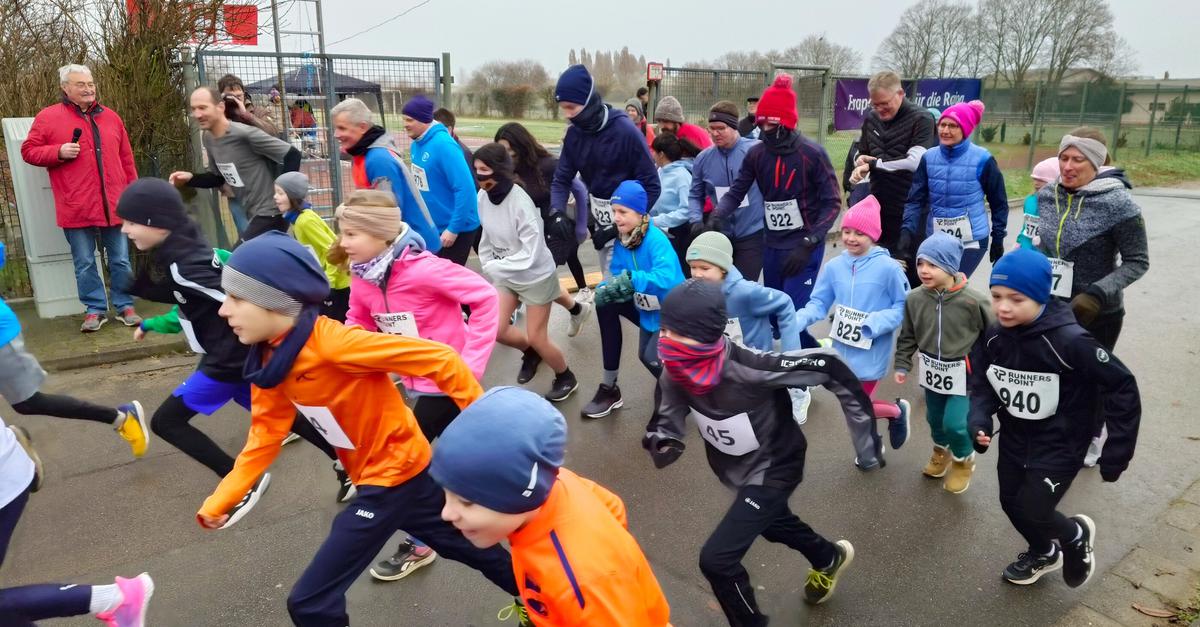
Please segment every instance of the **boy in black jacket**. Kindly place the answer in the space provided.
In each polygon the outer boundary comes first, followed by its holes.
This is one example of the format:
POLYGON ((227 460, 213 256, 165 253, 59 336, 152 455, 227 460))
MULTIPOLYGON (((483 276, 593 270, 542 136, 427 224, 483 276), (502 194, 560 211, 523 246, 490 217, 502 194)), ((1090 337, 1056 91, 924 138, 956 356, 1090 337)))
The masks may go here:
POLYGON ((673 462, 682 454, 685 423, 690 413, 706 443, 708 462, 722 483, 737 492, 733 504, 700 551, 700 567, 732 626, 766 626, 768 617, 759 611, 747 571, 740 562, 758 535, 801 552, 813 564, 804 589, 807 602, 823 603, 833 592, 839 574, 854 558, 853 546, 845 539, 830 543, 790 511, 787 501, 802 479, 807 440, 792 415, 789 388, 823 385, 837 395, 848 422, 861 469, 879 468, 872 403, 854 374, 833 352, 805 351, 786 353, 758 352, 728 341, 723 334, 728 319, 721 284, 691 278, 673 289, 662 302, 659 352, 665 368, 660 378, 661 399, 642 442, 660 469, 673 462))
MULTIPOLYGON (((160 405, 151 418, 150 427, 154 433, 223 478, 232 470, 235 460, 189 421, 198 413, 210 415, 232 400, 248 410, 250 406, 250 386, 243 378, 243 368, 248 350, 217 312, 226 298, 220 283, 222 266, 211 247, 188 216, 178 191, 163 179, 142 178, 129 185, 118 200, 117 213, 123 220, 122 230, 139 250, 151 251, 149 264, 136 273, 130 293, 147 300, 178 305, 178 320, 192 351, 201 356, 196 370, 160 405)), ((231 515, 231 522, 238 520, 253 507, 270 482, 270 474, 266 473, 231 515)), ((306 420, 296 422, 294 432, 320 448, 332 459, 337 459, 331 447, 306 420)), ((345 492, 352 488, 344 471, 334 466, 345 492)), ((135 339, 141 339, 146 331, 145 322, 135 330, 135 339)))
POLYGON ((1052 277, 1050 261, 1038 251, 1019 249, 1000 258, 990 278, 992 307, 998 321, 986 331, 972 351, 970 429, 975 435, 977 452, 986 452, 993 435, 992 414, 997 414, 1002 425, 997 469, 1001 506, 1014 526, 1030 546, 1002 573, 1007 582, 1030 585, 1046 573, 1062 568, 1067 585, 1075 588, 1087 582, 1095 568, 1093 552, 1096 530, 1093 520, 1085 515, 1066 517, 1055 509, 1081 467, 1092 437, 1102 422, 1108 429, 1109 439, 1099 464, 1104 482, 1115 482, 1127 467, 1133 455, 1141 413, 1140 397, 1134 375, 1077 323, 1069 305, 1050 298, 1052 277))

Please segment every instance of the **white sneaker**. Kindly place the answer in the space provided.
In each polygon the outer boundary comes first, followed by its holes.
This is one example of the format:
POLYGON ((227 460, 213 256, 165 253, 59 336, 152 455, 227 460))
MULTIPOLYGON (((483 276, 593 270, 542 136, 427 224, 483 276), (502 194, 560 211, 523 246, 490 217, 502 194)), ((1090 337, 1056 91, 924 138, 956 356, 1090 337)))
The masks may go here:
POLYGON ((809 408, 811 404, 811 394, 807 389, 799 388, 788 388, 788 392, 792 402, 792 414, 798 425, 803 426, 807 421, 809 408))
POLYGON ((578 335, 581 329, 584 324, 592 314, 595 308, 593 304, 589 302, 582 302, 576 299, 576 303, 582 308, 578 315, 571 315, 569 323, 568 337, 574 337, 578 335))
POLYGON ((589 287, 585 287, 578 290, 575 295, 575 300, 578 302, 594 303, 594 291, 589 287))
POLYGON ((1108 436, 1106 427, 1103 427, 1099 436, 1094 437, 1090 443, 1084 461, 1084 466, 1090 468, 1095 467, 1101 457, 1104 445, 1108 436))
POLYGON ((258 502, 269 486, 271 478, 270 473, 264 473, 256 483, 247 492, 241 501, 228 511, 229 519, 220 529, 227 529, 231 527, 245 516, 258 502))
POLYGON ((281 446, 285 446, 301 439, 300 436, 295 433, 289 433, 282 442, 281 446))

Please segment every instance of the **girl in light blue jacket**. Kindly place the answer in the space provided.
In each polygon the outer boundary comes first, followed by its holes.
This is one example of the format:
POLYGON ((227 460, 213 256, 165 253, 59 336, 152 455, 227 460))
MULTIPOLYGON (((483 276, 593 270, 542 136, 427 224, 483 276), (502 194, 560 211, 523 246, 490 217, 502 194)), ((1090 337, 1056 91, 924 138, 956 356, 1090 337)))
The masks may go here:
POLYGON ((687 249, 691 242, 691 231, 688 214, 689 206, 689 193, 692 182, 692 160, 683 158, 683 147, 674 133, 664 132, 656 137, 651 148, 652 157, 657 165, 662 191, 650 211, 651 222, 667 234, 678 259, 685 278, 689 276, 689 268, 685 258, 687 249))
MULTIPOLYGON (((881 232, 880 205, 872 194, 846 212, 841 231, 844 251, 821 269, 808 304, 796 313, 800 328, 806 328, 833 312, 834 316, 830 331, 835 349, 862 381, 864 390, 873 397, 878 382, 887 372, 893 352, 894 336, 902 321, 908 285, 904 272, 887 250, 874 245, 881 232)), ((879 400, 873 402, 876 417, 889 419, 889 436, 893 448, 900 448, 908 438, 909 402, 897 398, 895 402, 879 400)))

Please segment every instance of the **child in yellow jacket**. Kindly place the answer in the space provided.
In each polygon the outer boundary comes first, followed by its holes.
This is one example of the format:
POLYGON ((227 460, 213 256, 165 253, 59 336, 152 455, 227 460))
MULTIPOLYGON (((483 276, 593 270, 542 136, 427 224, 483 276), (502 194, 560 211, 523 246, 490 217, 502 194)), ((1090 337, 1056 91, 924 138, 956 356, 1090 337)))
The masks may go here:
POLYGON ((310 208, 307 199, 310 187, 309 180, 301 171, 283 173, 276 179, 274 189, 274 200, 283 217, 291 226, 291 233, 300 243, 312 249, 317 256, 330 285, 330 295, 323 301, 320 314, 344 323, 349 306, 350 276, 347 269, 325 259, 330 248, 337 240, 337 236, 323 218, 310 208))

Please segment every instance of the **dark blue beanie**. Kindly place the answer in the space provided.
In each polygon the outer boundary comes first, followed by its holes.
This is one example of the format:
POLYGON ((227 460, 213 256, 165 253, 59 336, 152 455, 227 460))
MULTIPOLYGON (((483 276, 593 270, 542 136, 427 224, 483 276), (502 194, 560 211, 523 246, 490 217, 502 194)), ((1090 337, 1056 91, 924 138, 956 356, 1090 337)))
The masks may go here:
POLYGON ((586 68, 580 64, 571 66, 560 75, 555 90, 555 97, 557 102, 569 102, 583 105, 588 103, 589 98, 594 90, 594 83, 592 77, 586 68))
POLYGON ((620 183, 611 196, 612 203, 621 205, 643 215, 648 211, 648 200, 646 191, 639 181, 627 180, 620 183))
POLYGON ((425 124, 433 122, 434 103, 422 95, 417 95, 407 102, 402 109, 403 114, 425 124))
POLYGON ((722 284, 701 279, 691 278, 671 289, 662 302, 661 313, 661 326, 671 331, 706 344, 710 344, 720 339, 725 330, 727 320, 726 303, 722 284))
POLYGON ((431 475, 441 486, 467 500, 500 513, 517 514, 528 512, 540 507, 548 497, 564 458, 566 427, 563 415, 541 396, 523 388, 505 386, 491 389, 454 419, 438 439, 429 468, 431 475))
POLYGON ((226 262, 222 275, 222 288, 229 294, 264 308, 297 317, 305 305, 320 305, 328 295, 330 288, 328 280, 314 253, 291 237, 278 231, 269 231, 239 245, 226 262))
POLYGON ((1004 286, 1022 293, 1040 304, 1046 304, 1051 296, 1052 270, 1049 260, 1041 253, 1031 249, 1019 248, 1002 256, 993 267, 989 286, 1004 286))
POLYGON ((943 270, 952 277, 957 277, 961 263, 963 248, 961 240, 942 231, 937 231, 923 241, 919 248, 916 256, 917 260, 923 259, 943 270))

